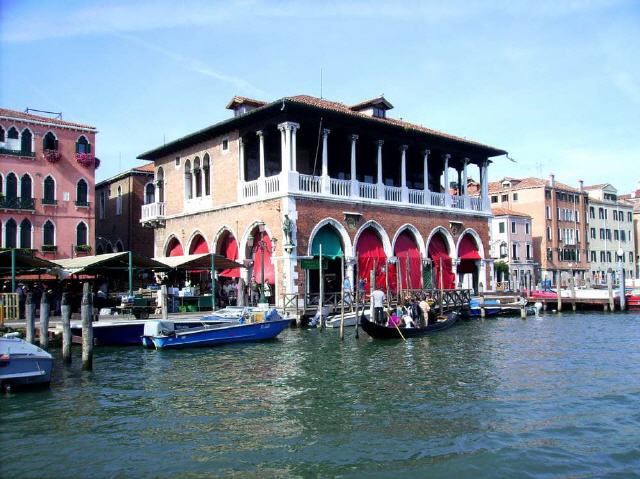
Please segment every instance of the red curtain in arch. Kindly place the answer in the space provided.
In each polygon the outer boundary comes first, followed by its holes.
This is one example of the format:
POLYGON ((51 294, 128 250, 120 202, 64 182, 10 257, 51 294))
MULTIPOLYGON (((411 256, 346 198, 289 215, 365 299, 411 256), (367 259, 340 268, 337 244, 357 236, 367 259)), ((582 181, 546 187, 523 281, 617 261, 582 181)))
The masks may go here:
POLYGON ((413 236, 408 231, 404 231, 397 237, 394 249, 394 255, 397 259, 397 263, 390 266, 389 274, 390 276, 390 287, 392 291, 397 291, 398 276, 400 276, 400 282, 402 289, 417 289, 422 287, 422 264, 419 249, 413 236))
POLYGON ((433 283, 437 288, 448 289, 455 289, 455 275, 452 271, 452 260, 449 255, 446 243, 441 234, 436 234, 431 237, 428 249, 428 256, 432 261, 433 283))
POLYGON ((370 277, 370 273, 373 269, 375 263, 375 286, 385 291, 386 287, 386 281, 384 269, 386 262, 386 256, 382 242, 377 233, 372 229, 366 229, 360 236, 356 246, 356 250, 358 257, 358 280, 365 279, 366 283, 365 291, 370 292, 370 287, 369 283, 370 277))
POLYGON ((461 259, 457 269, 458 273, 474 273, 476 269, 476 261, 481 259, 476 242, 471 235, 465 234, 461 240, 458 249, 458 257, 461 259))
POLYGON ((265 232, 262 233, 258 232, 254 234, 254 243, 252 248, 253 270, 253 277, 257 283, 260 283, 262 279, 262 261, 264 257, 264 276, 265 282, 271 285, 275 285, 275 275, 274 266, 271 262, 272 252, 272 244, 269 235, 265 232), (261 249, 259 245, 261 239, 265 244, 265 248, 261 249))
POLYGON ((199 236, 195 237, 191 243, 189 254, 198 254, 209 253, 209 249, 206 240, 202 236, 198 235, 199 236))
MULTIPOLYGON (((226 233, 223 238, 218 249, 219 253, 229 259, 236 261, 238 258, 238 245, 236 240, 232 234, 226 233)), ((221 276, 235 278, 240 278, 240 268, 234 268, 221 271, 219 274, 221 276)))
POLYGON ((170 242, 167 248, 167 256, 171 257, 178 256, 183 256, 184 252, 181 243, 175 238, 173 238, 170 242))

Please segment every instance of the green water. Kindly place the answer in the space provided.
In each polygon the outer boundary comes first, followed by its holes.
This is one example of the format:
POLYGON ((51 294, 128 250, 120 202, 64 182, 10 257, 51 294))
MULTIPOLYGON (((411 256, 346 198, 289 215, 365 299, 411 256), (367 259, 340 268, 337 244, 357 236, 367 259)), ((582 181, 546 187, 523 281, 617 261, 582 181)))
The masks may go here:
POLYGON ((210 477, 266 478, 271 477, 545 477, 640 477, 640 316, 629 314, 565 314, 525 320, 509 319, 465 322, 444 333, 408 341, 374 342, 362 332, 358 341, 349 327, 345 341, 340 343, 337 331, 287 330, 277 341, 194 350, 156 352, 136 347, 97 349, 93 374, 79 370, 79 349, 72 368, 62 367, 57 349, 54 379, 50 389, 1 396, 0 474, 1 478, 210 477))

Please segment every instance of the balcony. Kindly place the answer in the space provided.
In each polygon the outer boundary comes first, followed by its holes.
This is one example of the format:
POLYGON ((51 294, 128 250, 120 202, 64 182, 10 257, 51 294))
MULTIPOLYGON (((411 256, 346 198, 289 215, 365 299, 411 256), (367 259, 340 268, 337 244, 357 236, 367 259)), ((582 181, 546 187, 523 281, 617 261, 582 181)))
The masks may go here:
POLYGON ((163 202, 155 202, 143 205, 142 205, 140 222, 143 226, 152 227, 156 227, 164 225, 165 221, 165 208, 166 204, 163 202))
POLYGON ((42 198, 41 200, 41 204, 44 206, 57 206, 57 200, 52 198, 42 198))
MULTIPOLYGON (((239 200, 245 202, 272 198, 290 194, 308 197, 331 198, 338 200, 347 198, 351 200, 390 206, 422 208, 433 210, 456 210, 486 214, 491 210, 484 207, 483 199, 479 197, 461 196, 423 190, 419 190, 394 186, 303 174, 296 172, 290 172, 283 174, 266 177, 240 183, 238 190, 239 200)), ((143 205, 143 223, 147 217, 152 218, 151 205, 143 205), (145 213, 145 208, 149 209, 150 213, 145 213)))
POLYGON ((12 156, 23 157, 32 159, 35 158, 35 152, 28 152, 20 150, 16 150, 3 147, 0 147, 0 155, 8 155, 12 156))
POLYGON ((0 197, 0 209, 11 210, 20 210, 35 211, 35 203, 34 198, 20 197, 14 197, 10 198, 4 197, 0 197))
POLYGON ((75 205, 76 207, 85 208, 89 208, 90 204, 90 202, 85 200, 77 200, 75 201, 75 205))
POLYGON ((44 253, 49 253, 56 252, 57 250, 57 246, 55 245, 47 245, 43 244, 42 246, 41 244, 41 251, 44 253))

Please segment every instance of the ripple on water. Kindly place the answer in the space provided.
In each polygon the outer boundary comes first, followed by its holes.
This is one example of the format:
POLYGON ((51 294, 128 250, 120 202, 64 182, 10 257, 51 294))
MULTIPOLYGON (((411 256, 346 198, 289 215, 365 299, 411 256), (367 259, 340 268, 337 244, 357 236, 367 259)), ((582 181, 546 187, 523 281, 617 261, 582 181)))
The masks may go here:
POLYGON ((79 356, 70 370, 57 362, 52 389, 2 398, 1 447, 20 452, 20 460, 0 461, 0 477, 208 477, 212 474, 229 477, 425 477, 573 477, 630 476, 640 471, 640 400, 639 363, 640 318, 632 315, 568 314, 544 316, 539 322, 508 319, 467 322, 439 335, 408 341, 374 342, 363 333, 356 341, 350 328, 343 343, 334 331, 288 330, 277 341, 248 345, 233 345, 211 349, 155 352, 136 348, 97 348, 94 374, 79 371, 79 356))

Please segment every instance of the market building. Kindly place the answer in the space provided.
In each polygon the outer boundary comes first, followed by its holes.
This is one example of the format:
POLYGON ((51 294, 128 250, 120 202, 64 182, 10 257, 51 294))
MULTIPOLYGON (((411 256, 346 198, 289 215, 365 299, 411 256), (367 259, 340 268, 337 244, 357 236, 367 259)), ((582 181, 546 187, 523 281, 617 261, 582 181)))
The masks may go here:
POLYGON ((383 96, 352 106, 304 95, 279 99, 268 103, 236 96, 227 106, 234 116, 138 156, 155 164, 156 201, 142 206, 141 223, 155 231, 155 256, 170 256, 213 251, 244 263, 248 268, 225 273, 230 276, 241 276, 243 282, 269 283, 272 303, 319 291, 318 258, 322 247, 325 291, 340 291, 341 262, 352 285, 366 281, 374 270, 376 286, 390 291, 434 286, 488 288, 492 262, 488 251, 491 211, 488 196, 488 169, 492 157, 503 155, 505 151, 388 116, 392 106, 383 96), (480 182, 480 194, 473 198, 464 186, 472 173, 480 182))
POLYGON ((535 283, 535 263, 533 257, 532 219, 530 215, 518 212, 502 207, 493 207, 492 211, 494 216, 491 222, 490 256, 495 262, 495 282, 504 288, 507 284, 513 289, 535 283), (502 271, 501 263, 506 264, 508 275, 498 274, 502 271))
POLYGON ((153 162, 142 166, 131 169, 96 184, 95 191, 95 216, 97 220, 95 231, 96 237, 96 254, 128 251, 132 251, 151 258, 154 252, 154 237, 153 230, 143 227, 140 222, 142 205, 155 203, 155 168, 153 162))
POLYGON ((558 285, 560 280, 568 275, 584 281, 589 272, 587 231, 587 213, 588 196, 581 183, 578 189, 557 181, 553 175, 547 180, 532 177, 520 178, 507 177, 489 184, 490 201, 493 207, 499 207, 530 215, 533 252, 533 260, 540 267, 536 269, 536 282, 543 280, 551 280, 554 285, 558 285))
POLYGON ((99 161, 95 156, 95 127, 62 120, 60 114, 52 117, 0 108, 0 220, 2 233, 1 242, 2 248, 17 248, 34 251, 37 255, 49 259, 87 254, 94 249, 94 217, 92 204, 95 181, 95 170, 99 165, 99 161))

